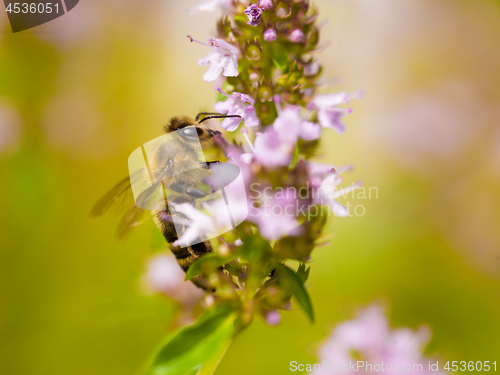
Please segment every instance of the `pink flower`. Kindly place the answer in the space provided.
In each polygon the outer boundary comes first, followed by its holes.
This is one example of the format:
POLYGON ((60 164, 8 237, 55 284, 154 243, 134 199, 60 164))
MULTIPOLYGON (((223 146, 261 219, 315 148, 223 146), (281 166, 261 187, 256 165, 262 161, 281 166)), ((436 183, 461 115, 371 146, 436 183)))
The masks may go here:
POLYGON ((272 127, 267 129, 264 133, 258 133, 255 139, 255 143, 252 150, 254 154, 253 158, 258 161, 261 165, 272 168, 289 165, 296 143, 300 137, 305 140, 311 140, 318 139, 321 134, 321 125, 307 121, 303 121, 300 114, 301 108, 297 106, 288 105, 283 111, 279 105, 280 98, 276 96, 277 109, 279 114, 272 127))
MULTIPOLYGON (((371 364, 371 368, 362 367, 355 372, 365 374, 378 372, 373 366, 377 364, 380 371, 391 373, 400 372, 426 374, 437 373, 428 371, 428 362, 422 355, 420 348, 430 339, 430 331, 425 327, 421 327, 416 333, 406 328, 391 330, 381 308, 376 306, 372 306, 360 313, 356 319, 341 324, 336 327, 326 343, 321 347, 320 352, 321 361, 330 362, 333 366, 340 365, 336 373, 350 372, 349 362, 356 362, 360 359, 352 357, 352 351, 357 352, 363 362, 371 364), (410 369, 404 368, 398 370, 398 365, 403 365, 410 364, 410 369), (384 370, 379 368, 383 362, 384 370), (417 369, 415 365, 423 365, 417 369)), ((316 374, 322 373, 321 370, 312 372, 316 374)))
POLYGON ((263 9, 259 8, 257 4, 252 4, 246 8, 244 12, 247 15, 248 19, 247 24, 253 26, 258 26, 261 20, 261 16, 263 9))
POLYGON ((277 37, 277 34, 275 30, 273 29, 269 29, 265 31, 263 35, 266 42, 269 42, 276 41, 277 37))
POLYGON ((248 220, 258 225, 260 234, 265 238, 269 240, 275 240, 287 236, 296 236, 300 234, 299 223, 296 218, 297 202, 295 195, 295 191, 291 189, 282 189, 275 193, 269 193, 266 189, 262 191, 259 207, 253 206, 247 219, 248 220))
POLYGON ((273 127, 279 135, 282 140, 291 144, 295 144, 299 137, 305 140, 314 140, 320 137, 322 129, 320 125, 309 121, 303 121, 300 114, 301 108, 300 106, 296 106, 288 105, 285 109, 281 110, 277 106, 279 114, 274 123, 273 127))
POLYGON ((189 11, 190 14, 196 14, 202 12, 212 12, 219 8, 225 13, 231 14, 234 13, 234 5, 233 0, 208 0, 201 3, 190 8, 189 11))
POLYGON ((315 204, 328 205, 336 216, 345 217, 349 214, 348 208, 337 202, 336 199, 362 186, 362 182, 358 181, 352 185, 346 188, 337 191, 337 186, 343 181, 343 177, 338 176, 344 171, 351 168, 348 166, 344 166, 337 171, 328 173, 325 178, 321 182, 319 188, 314 191, 313 203, 315 204))
POLYGON ((185 274, 173 256, 164 254, 160 254, 155 257, 149 262, 147 272, 145 276, 145 282, 147 287, 152 291, 172 298, 178 301, 184 306, 191 306, 197 303, 200 298, 204 295, 203 291, 190 282, 184 281, 185 274))
POLYGON ((301 108, 298 106, 293 106, 289 105, 283 110, 279 109, 277 104, 278 112, 278 116, 273 124, 273 128, 277 133, 280 137, 281 140, 291 144, 295 144, 298 139, 302 121, 300 114, 301 108))
POLYGON ((310 103, 308 103, 308 109, 317 109, 318 113, 318 120, 322 127, 334 129, 337 133, 341 134, 346 131, 346 126, 341 121, 342 117, 352 112, 352 108, 342 108, 337 106, 341 104, 347 104, 352 99, 361 97, 362 93, 363 92, 359 91, 349 95, 345 92, 330 94, 316 95, 310 103))
POLYGON ((256 134, 254 145, 255 150, 254 155, 255 159, 262 165, 271 168, 283 166, 288 166, 290 163, 294 149, 294 144, 283 141, 275 130, 271 128, 266 130, 265 132, 256 134))
POLYGON ((215 110, 221 114, 236 115, 242 116, 239 118, 227 118, 223 120, 222 125, 223 128, 228 131, 235 131, 243 119, 245 127, 253 127, 259 125, 259 121, 256 115, 254 105, 256 101, 248 95, 235 92, 230 96, 221 90, 221 88, 216 88, 216 90, 227 97, 227 100, 218 102, 214 106, 215 110))
POLYGON ((309 175, 309 181, 312 187, 315 188, 319 187, 321 183, 325 176, 335 172, 337 168, 333 165, 313 162, 308 162, 307 166, 309 175))
POLYGON ((304 36, 302 31, 299 29, 295 29, 289 34, 288 39, 292 42, 297 43, 302 41, 304 36))
POLYGON ((212 82, 218 78, 222 72, 225 77, 234 77, 238 76, 238 59, 241 55, 239 49, 221 39, 213 38, 209 39, 209 45, 198 41, 189 36, 187 37, 193 42, 194 42, 211 47, 212 51, 205 57, 197 61, 200 66, 211 65, 207 71, 203 76, 203 79, 208 82, 212 82))

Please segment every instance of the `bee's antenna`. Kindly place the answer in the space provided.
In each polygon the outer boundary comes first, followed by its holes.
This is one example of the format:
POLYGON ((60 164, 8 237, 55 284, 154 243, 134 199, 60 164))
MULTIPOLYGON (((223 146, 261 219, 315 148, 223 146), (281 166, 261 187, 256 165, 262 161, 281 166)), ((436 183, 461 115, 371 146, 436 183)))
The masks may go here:
POLYGON ((206 120, 214 118, 227 118, 236 117, 241 118, 241 116, 237 115, 214 115, 216 116, 211 116, 203 118, 199 123, 201 123, 206 120))
POLYGON ((195 118, 196 121, 198 121, 199 117, 203 115, 219 115, 219 113, 209 112, 201 112, 200 114, 199 112, 195 118))

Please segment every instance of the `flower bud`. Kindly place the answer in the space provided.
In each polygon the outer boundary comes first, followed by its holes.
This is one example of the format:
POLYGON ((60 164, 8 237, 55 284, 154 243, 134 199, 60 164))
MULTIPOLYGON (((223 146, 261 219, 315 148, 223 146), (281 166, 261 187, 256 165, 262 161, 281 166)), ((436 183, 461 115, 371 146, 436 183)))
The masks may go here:
POLYGON ((259 7, 265 10, 271 9, 273 5, 273 1, 271 0, 260 0, 259 3, 259 7))
POLYGON ((251 72, 249 75, 250 80, 253 81, 258 81, 260 77, 259 74, 260 73, 255 72, 251 72))
POLYGON ((257 39, 253 39, 255 40, 248 42, 247 40, 245 43, 245 53, 246 57, 250 60, 259 60, 261 56, 262 48, 259 43, 257 39))
POLYGON ((302 41, 304 36, 302 31, 299 29, 295 29, 289 34, 288 39, 292 42, 297 43, 302 41))
POLYGON ((261 102, 265 102, 271 100, 274 91, 273 86, 272 80, 267 81, 263 78, 261 82, 258 83, 257 92, 257 97, 261 102))
POLYGON ((269 29, 264 32, 264 39, 267 43, 268 42, 276 41, 277 37, 277 34, 275 30, 273 29, 269 29))
POLYGON ((276 310, 270 310, 272 311, 268 311, 265 316, 266 323, 271 326, 274 326, 280 323, 281 318, 279 312, 276 310))

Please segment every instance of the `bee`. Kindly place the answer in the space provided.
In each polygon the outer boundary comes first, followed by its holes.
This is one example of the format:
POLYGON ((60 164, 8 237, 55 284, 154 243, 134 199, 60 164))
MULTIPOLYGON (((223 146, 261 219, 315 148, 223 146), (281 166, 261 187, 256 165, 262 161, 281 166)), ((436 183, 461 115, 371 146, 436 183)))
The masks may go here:
MULTIPOLYGON (((196 152, 195 145, 200 144, 204 153, 217 146, 215 140, 222 134, 210 128, 204 121, 213 118, 242 117, 237 115, 224 115, 203 112, 198 114, 194 119, 187 117, 173 117, 164 128, 165 133, 175 132, 180 135, 173 141, 160 145, 149 162, 149 167, 154 170, 164 171, 161 180, 164 193, 166 187, 171 192, 168 197, 168 201, 178 204, 189 203, 196 207, 200 205, 196 200, 202 198, 208 194, 199 187, 200 183, 207 175, 207 168, 220 161, 204 162, 196 152), (200 116, 207 116, 200 120, 200 116), (185 173, 176 173, 183 170, 185 173)), ((209 239, 184 247, 172 245, 186 229, 186 224, 179 225, 173 218, 172 212, 173 208, 169 207, 165 196, 165 203, 162 209, 153 210, 153 220, 169 245, 181 268, 186 272, 194 261, 213 250, 209 239)), ((125 178, 118 183, 95 204, 89 214, 89 218, 95 218, 105 215, 117 200, 130 194, 132 189, 131 179, 138 176, 131 176, 125 178)), ((149 196, 147 190, 133 204, 125 214, 118 225, 117 234, 119 239, 123 238, 135 227, 147 219, 148 213, 138 201, 140 199, 147 200, 149 196)), ((213 290, 203 276, 199 275, 191 279, 196 286, 206 290, 213 290)), ((175 213, 176 217, 183 214, 175 213)))

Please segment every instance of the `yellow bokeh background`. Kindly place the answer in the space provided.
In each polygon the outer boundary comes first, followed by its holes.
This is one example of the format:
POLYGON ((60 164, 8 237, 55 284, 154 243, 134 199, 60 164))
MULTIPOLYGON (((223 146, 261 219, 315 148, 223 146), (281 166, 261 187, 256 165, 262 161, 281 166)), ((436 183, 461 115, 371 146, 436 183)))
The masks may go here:
MULTIPOLYGON (((324 50, 316 56, 324 66, 322 92, 366 90, 364 98, 351 102, 354 112, 345 119, 349 129, 344 136, 325 130, 320 161, 357 166, 345 183, 362 179, 367 189, 373 187, 371 199, 351 195, 342 202, 363 208, 364 215, 331 219, 327 228, 332 243, 313 252, 309 291, 318 317, 312 326, 296 307, 282 315, 282 324, 272 329, 259 319, 237 338, 219 367, 217 374, 288 374, 290 360, 308 364, 317 361, 317 350, 337 323, 352 318, 358 309, 373 302, 385 305, 393 327, 429 325, 434 335, 425 352, 444 360, 500 361, 500 67, 500 1, 432 0, 318 0, 324 50)), ((205 69, 196 63, 208 50, 187 40, 188 33, 201 40, 213 36, 218 14, 189 15, 186 10, 198 1, 109 1, 83 0, 67 15, 34 29, 12 34, 5 12, 0 17, 0 374, 99 375, 103 374, 138 374, 162 338, 173 329, 179 306, 164 297, 144 295, 139 283, 148 258, 159 249, 153 247, 154 224, 144 223, 125 243, 117 244, 113 233, 120 216, 111 215, 93 223, 86 217, 92 205, 108 188, 127 175, 127 156, 139 145, 161 134, 161 127, 174 115, 191 115, 214 108, 215 88, 201 79, 205 69)))

